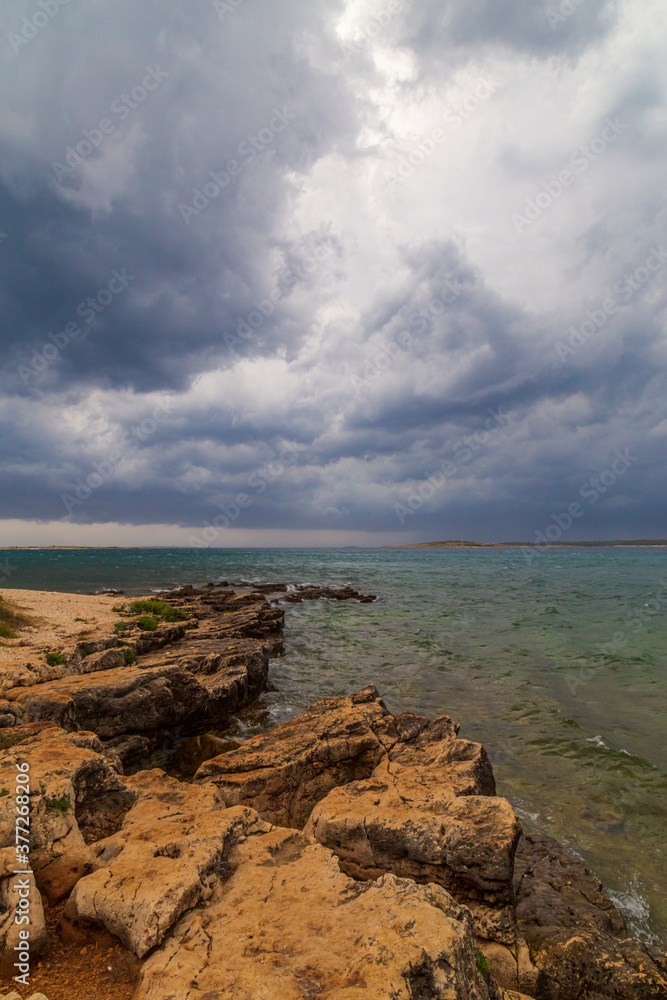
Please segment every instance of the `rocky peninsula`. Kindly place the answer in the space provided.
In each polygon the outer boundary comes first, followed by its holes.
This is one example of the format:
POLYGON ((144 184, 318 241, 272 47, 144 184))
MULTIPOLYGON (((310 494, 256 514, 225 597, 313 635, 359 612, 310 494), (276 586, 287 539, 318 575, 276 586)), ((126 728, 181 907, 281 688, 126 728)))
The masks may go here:
POLYGON ((272 731, 240 740, 229 728, 238 713, 250 712, 269 682, 270 662, 282 649, 285 606, 308 599, 373 601, 351 589, 212 584, 133 600, 118 594, 89 597, 2 591, 35 618, 0 650, 0 989, 13 1000, 355 1000, 652 1000, 667 998, 667 959, 655 949, 628 937, 622 916, 581 861, 551 838, 524 834, 512 804, 498 794, 485 747, 460 737, 458 724, 445 715, 433 720, 408 713, 392 715, 372 685, 339 698, 326 698, 272 731), (29 911, 29 982, 16 983, 16 955, 26 948, 20 917, 29 911), (17 853, 17 814, 28 816, 29 851, 17 853), (29 806, 17 807, 17 773, 29 806))

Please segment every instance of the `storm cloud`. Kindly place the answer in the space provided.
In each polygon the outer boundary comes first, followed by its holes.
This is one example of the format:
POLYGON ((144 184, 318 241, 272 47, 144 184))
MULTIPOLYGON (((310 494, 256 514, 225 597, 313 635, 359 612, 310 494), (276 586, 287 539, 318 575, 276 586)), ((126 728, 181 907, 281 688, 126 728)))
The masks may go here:
POLYGON ((10 0, 0 14, 2 109, 0 116, 0 292, 3 345, 0 384, 3 542, 85 540, 136 542, 135 525, 172 544, 259 544, 271 539, 365 543, 465 536, 477 540, 529 540, 578 502, 583 511, 569 530, 573 538, 664 536, 667 241, 665 210, 665 9, 654 2, 479 0, 466 4, 386 0, 203 0, 196 4, 90 0, 10 0))

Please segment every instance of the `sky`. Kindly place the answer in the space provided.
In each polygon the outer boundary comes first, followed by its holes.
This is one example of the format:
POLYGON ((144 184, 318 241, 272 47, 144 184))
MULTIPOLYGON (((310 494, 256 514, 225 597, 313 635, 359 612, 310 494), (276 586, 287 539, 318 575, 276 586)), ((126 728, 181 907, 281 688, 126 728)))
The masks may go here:
POLYGON ((667 8, 654 0, 466 0, 280 0, 5 0, 0 15, 0 304, 3 345, 0 370, 0 545, 377 545, 444 539, 550 541, 665 537, 667 219, 665 211, 667 8))

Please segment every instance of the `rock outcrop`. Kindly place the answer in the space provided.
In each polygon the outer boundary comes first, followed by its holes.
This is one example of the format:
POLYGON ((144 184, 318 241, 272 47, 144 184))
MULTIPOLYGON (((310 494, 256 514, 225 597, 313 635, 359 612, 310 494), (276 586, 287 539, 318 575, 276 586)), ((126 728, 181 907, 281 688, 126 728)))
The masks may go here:
POLYGON ((540 1000, 608 1000, 619 998, 637 1000, 656 1000, 667 997, 667 965, 665 957, 635 940, 628 939, 622 914, 602 893, 602 883, 587 870, 583 863, 549 836, 522 836, 515 859, 516 916, 519 926, 529 946, 532 959, 538 970, 536 992, 540 1000))
POLYGON ((234 851, 234 873, 218 887, 205 909, 190 912, 176 926, 166 943, 144 963, 134 1000, 258 1000, 301 1000, 320 997, 330 1000, 414 1000, 418 998, 447 998, 451 1000, 490 1000, 488 982, 477 971, 474 929, 471 915, 438 886, 422 886, 387 874, 375 882, 356 883, 341 872, 334 854, 299 833, 282 829, 249 839, 234 851))
POLYGON ((236 595, 231 591, 194 590, 179 598, 178 605, 185 605, 190 620, 173 624, 165 622, 153 631, 142 631, 131 617, 119 618, 117 635, 96 637, 56 652, 52 665, 31 659, 8 665, 3 671, 2 691, 8 707, 1 712, 6 723, 51 721, 68 730, 85 729, 108 741, 128 734, 153 734, 167 729, 178 730, 223 722, 234 712, 255 700, 267 684, 269 658, 281 649, 284 613, 258 594, 236 595))
POLYGON ((316 806, 304 831, 338 854, 343 870, 358 879, 373 879, 388 871, 421 882, 434 882, 446 888, 457 900, 466 904, 474 914, 478 936, 512 945, 516 942, 512 882, 514 852, 521 831, 517 818, 508 801, 496 796, 492 770, 483 746, 456 737, 450 720, 445 717, 430 724, 411 740, 397 743, 379 762, 370 778, 337 788, 316 806))
POLYGON ((135 795, 122 783, 117 771, 117 761, 107 759, 101 741, 92 733, 68 733, 49 723, 23 725, 11 731, 13 745, 4 751, 0 760, 0 787, 10 793, 0 798, 0 848, 14 844, 16 813, 13 791, 18 763, 29 763, 30 821, 30 862, 39 890, 52 905, 67 896, 77 881, 93 868, 93 854, 82 833, 77 817, 87 819, 92 813, 112 806, 121 814, 131 803, 135 795))
POLYGON ((322 699, 301 715, 265 736, 255 736, 245 742, 240 749, 206 761, 196 773, 195 781, 214 781, 227 805, 250 804, 263 818, 277 825, 301 828, 307 821, 314 806, 335 787, 369 776, 390 747, 403 735, 428 724, 428 720, 410 716, 392 717, 374 687, 370 686, 349 697, 322 699))
POLYGON ((78 882, 67 903, 64 917, 75 923, 101 924, 140 958, 159 943, 182 914, 210 897, 213 887, 229 867, 228 855, 238 840, 270 829, 252 809, 226 809, 215 787, 187 785, 169 777, 159 770, 150 770, 125 779, 125 784, 136 796, 136 802, 126 815, 120 832, 95 844, 94 872, 78 882))

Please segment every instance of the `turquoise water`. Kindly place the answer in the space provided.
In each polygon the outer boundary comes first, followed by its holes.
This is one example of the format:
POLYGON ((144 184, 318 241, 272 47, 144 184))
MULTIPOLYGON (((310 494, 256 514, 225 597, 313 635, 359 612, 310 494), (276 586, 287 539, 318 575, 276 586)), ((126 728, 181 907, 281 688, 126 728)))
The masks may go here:
POLYGON ((389 550, 367 549, 305 550, 160 550, 10 551, 0 553, 8 577, 0 586, 88 592, 115 587, 133 593, 210 580, 351 584, 380 598, 370 606, 319 601, 286 607, 286 655, 273 661, 268 726, 292 717, 319 696, 346 693, 374 682, 391 710, 450 715, 461 723, 461 735, 484 742, 493 762, 499 792, 512 800, 527 830, 549 833, 572 847, 601 878, 637 934, 654 942, 667 940, 667 866, 665 861, 667 768, 664 734, 667 649, 667 548, 563 549, 535 553, 529 562, 519 550, 389 550))

